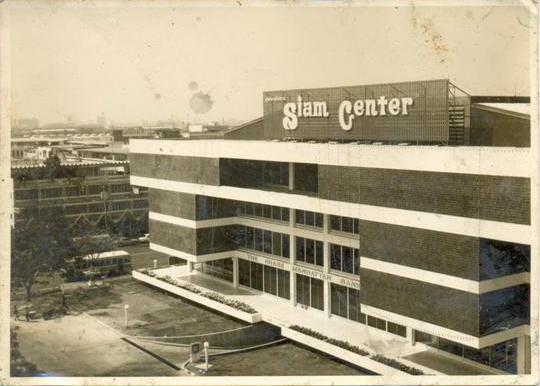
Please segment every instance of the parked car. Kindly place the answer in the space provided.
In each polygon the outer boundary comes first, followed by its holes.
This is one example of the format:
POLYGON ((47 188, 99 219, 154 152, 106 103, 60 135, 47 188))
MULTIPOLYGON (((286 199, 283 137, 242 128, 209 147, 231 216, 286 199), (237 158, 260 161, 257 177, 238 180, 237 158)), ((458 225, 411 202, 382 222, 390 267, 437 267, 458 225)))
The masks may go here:
POLYGON ((149 233, 147 233, 142 236, 138 238, 139 241, 145 243, 149 242, 150 240, 149 235, 150 237, 149 233))

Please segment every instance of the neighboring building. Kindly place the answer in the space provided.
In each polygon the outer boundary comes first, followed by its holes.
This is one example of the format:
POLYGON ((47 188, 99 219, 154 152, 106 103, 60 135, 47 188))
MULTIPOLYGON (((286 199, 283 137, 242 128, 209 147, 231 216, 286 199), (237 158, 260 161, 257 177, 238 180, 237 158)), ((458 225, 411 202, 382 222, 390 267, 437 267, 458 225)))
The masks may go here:
POLYGON ((98 160, 121 161, 125 161, 128 159, 128 155, 129 149, 128 145, 121 142, 112 142, 109 146, 103 147, 95 147, 84 149, 79 149, 75 150, 76 155, 81 159, 86 160, 93 161, 98 160))
MULTIPOLYGON (((522 100, 509 98, 501 105, 476 101, 446 80, 438 80, 367 86, 264 92, 264 117, 226 133, 224 139, 192 141, 132 140, 130 144, 131 184, 149 188, 149 227, 152 249, 187 260, 190 267, 254 294, 264 293, 287 310, 279 317, 284 324, 296 310, 307 308, 314 318, 324 314, 326 327, 335 325, 331 338, 340 339, 339 325, 360 331, 385 331, 386 342, 377 341, 377 351, 396 344, 444 351, 471 365, 476 363, 509 373, 530 373, 530 261, 538 259, 535 241, 538 232, 530 210, 535 199, 536 175, 521 166, 536 162, 530 146, 530 120, 522 100)), ((266 317, 263 303, 258 308, 267 322, 277 323, 266 317)), ((364 343, 373 344, 368 334, 364 343)))
POLYGON ((148 221, 148 212, 147 189, 130 185, 129 176, 129 162, 90 162, 66 165, 61 165, 56 178, 52 179, 47 174, 48 170, 44 166, 12 167, 11 171, 13 180, 15 215, 15 224, 20 221, 22 212, 35 213, 41 207, 58 206, 62 208, 71 226, 75 227, 90 224, 99 228, 106 232, 113 232, 131 236, 135 236, 147 233, 148 221))

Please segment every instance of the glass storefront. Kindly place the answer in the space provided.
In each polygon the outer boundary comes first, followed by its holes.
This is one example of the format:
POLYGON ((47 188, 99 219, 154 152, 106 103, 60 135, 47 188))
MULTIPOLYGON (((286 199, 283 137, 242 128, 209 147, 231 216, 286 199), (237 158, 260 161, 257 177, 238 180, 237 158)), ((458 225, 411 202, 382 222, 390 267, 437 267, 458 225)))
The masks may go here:
POLYGON ((463 358, 471 360, 513 374, 517 374, 517 339, 513 339, 503 342, 481 349, 475 349, 446 339, 440 338, 430 334, 419 331, 415 331, 415 337, 416 341, 463 358))
POLYGON ((216 260, 203 263, 195 264, 194 268, 199 271, 204 273, 226 281, 233 282, 233 262, 231 257, 226 259, 216 260))
POLYGON ((263 292, 286 299, 290 299, 290 273, 287 271, 257 263, 241 259, 239 259, 239 284, 263 292))
POLYGON ((296 274, 296 299, 297 303, 303 305, 321 310, 324 310, 324 296, 323 281, 318 279, 298 274, 296 274))

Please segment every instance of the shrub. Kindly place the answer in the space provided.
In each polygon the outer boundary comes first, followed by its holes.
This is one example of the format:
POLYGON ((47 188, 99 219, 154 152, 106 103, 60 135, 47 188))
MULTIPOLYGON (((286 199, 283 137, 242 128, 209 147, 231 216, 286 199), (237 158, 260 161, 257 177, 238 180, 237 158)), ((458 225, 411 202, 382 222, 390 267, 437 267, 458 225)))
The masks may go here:
POLYGON ((413 375, 424 375, 424 373, 420 370, 413 367, 408 366, 398 361, 384 356, 379 354, 369 357, 372 359, 379 362, 391 367, 395 368, 401 371, 406 372, 413 375))
POLYGON ((365 356, 369 355, 369 352, 357 346, 354 346, 345 341, 330 338, 316 331, 303 327, 296 325, 292 325, 289 329, 295 330, 306 335, 311 336, 315 338, 336 346, 355 353, 360 355, 365 356))
POLYGON ((167 275, 163 276, 158 276, 151 271, 141 272, 153 277, 155 277, 159 280, 166 282, 170 284, 207 298, 226 305, 243 312, 254 314, 258 312, 254 308, 243 302, 238 301, 229 299, 215 292, 204 292, 197 287, 191 284, 187 283, 180 282, 171 277, 167 275))

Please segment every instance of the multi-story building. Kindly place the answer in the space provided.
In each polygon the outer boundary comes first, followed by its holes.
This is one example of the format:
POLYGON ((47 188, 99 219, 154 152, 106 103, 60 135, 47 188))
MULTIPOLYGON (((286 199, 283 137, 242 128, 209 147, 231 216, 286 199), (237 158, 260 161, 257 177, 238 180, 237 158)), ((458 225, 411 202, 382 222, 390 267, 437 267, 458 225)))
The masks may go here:
POLYGON ((53 177, 45 166, 30 166, 12 167, 11 171, 13 182, 15 214, 15 225, 27 216, 20 215, 24 212, 31 214, 36 212, 42 207, 61 207, 71 226, 90 225, 101 229, 105 232, 113 232, 121 234, 134 236, 146 233, 148 225, 148 211, 147 188, 132 186, 129 179, 129 164, 126 160, 121 162, 86 162, 75 164, 62 165, 56 170, 53 177))
POLYGON ((151 248, 187 260, 191 268, 256 294, 263 293, 284 307, 283 319, 300 309, 328 317, 325 326, 336 326, 332 337, 340 338, 344 319, 351 330, 366 328, 387 332, 388 340, 434 349, 511 374, 530 372, 530 287, 531 263, 537 264, 536 215, 531 214, 531 205, 536 198, 537 173, 525 165, 534 164, 526 99, 470 97, 445 80, 380 85, 266 92, 263 97, 264 116, 226 134, 222 140, 132 140, 130 144, 131 184, 149 187, 149 225, 151 248))

